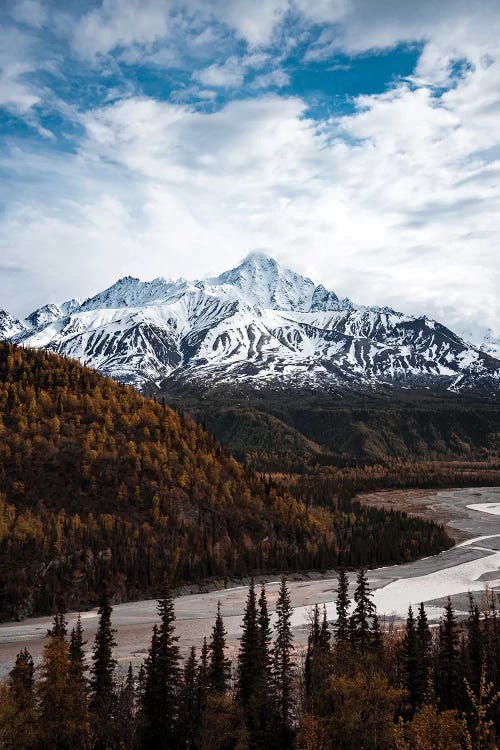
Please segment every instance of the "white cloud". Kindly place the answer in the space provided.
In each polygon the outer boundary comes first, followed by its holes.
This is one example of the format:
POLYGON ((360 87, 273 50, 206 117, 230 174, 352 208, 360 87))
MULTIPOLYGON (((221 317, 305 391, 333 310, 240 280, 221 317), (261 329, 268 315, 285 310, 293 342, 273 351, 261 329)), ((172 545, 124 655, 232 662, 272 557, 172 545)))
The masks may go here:
POLYGON ((242 85, 245 77, 246 68, 241 59, 231 55, 222 65, 214 64, 193 74, 193 79, 208 87, 216 87, 235 88, 242 85))
MULTIPOLYGON (((199 69, 192 78, 209 89, 187 86, 184 95, 215 97, 213 88, 239 88, 252 68, 254 99, 232 101, 216 112, 198 112, 193 105, 177 105, 144 97, 131 97, 81 115, 86 134, 77 156, 32 151, 16 152, 0 165, 22 176, 4 184, 5 216, 0 228, 4 266, 26 272, 26 284, 5 289, 1 303, 19 313, 50 298, 90 294, 128 272, 146 278, 161 275, 198 276, 220 272, 255 247, 266 248, 284 262, 360 302, 386 304, 411 312, 425 312, 459 327, 482 323, 498 328, 499 309, 498 218, 500 214, 500 136, 497 129, 500 110, 500 15, 494 3, 406 3, 332 0, 248 3, 191 0, 183 4, 188 24, 193 15, 226 23, 254 48, 248 53, 199 69), (413 78, 379 95, 358 97, 354 113, 317 122, 309 118, 306 102, 297 97, 255 94, 259 89, 284 86, 289 82, 277 59, 260 46, 269 44, 288 9, 300 7, 310 23, 328 23, 313 54, 324 57, 339 49, 354 53, 418 40, 424 45, 413 78), (467 61, 458 77, 453 62, 467 61), (437 87, 447 84, 450 89, 437 97, 437 87)), ((120 47, 133 63, 145 45, 167 66, 174 63, 175 51, 153 43, 171 33, 170 3, 106 0, 85 15, 76 29, 73 42, 80 53, 94 58, 120 47)), ((0 94, 12 109, 29 114, 41 95, 27 83, 28 68, 16 67, 23 58, 5 59, 0 94)))
POLYGON ((47 10, 44 4, 38 0, 19 0, 12 6, 12 17, 19 22, 34 27, 41 27, 47 19, 47 10))
POLYGON ((429 88, 403 85, 383 95, 361 97, 355 114, 319 123, 306 118, 306 104, 298 98, 274 96, 228 103, 222 110, 210 114, 146 98, 132 98, 86 114, 87 137, 72 172, 63 176, 64 188, 44 206, 34 203, 20 215, 12 208, 3 229, 9 262, 36 267, 30 256, 34 236, 42 258, 52 257, 53 274, 68 282, 67 247, 72 247, 73 280, 66 294, 86 294, 128 272, 149 278, 160 274, 194 276, 222 271, 253 247, 264 247, 292 266, 361 302, 387 304, 411 312, 426 312, 456 326, 485 321, 495 327, 500 314, 498 299, 499 279, 496 236, 499 211, 500 138, 495 127, 500 106, 498 62, 471 72, 438 101, 429 88))
POLYGON ((251 84, 251 88, 255 89, 276 88, 282 88, 288 85, 290 81, 289 75, 284 71, 277 69, 269 72, 261 74, 255 77, 251 84))
POLYGON ((79 21, 74 31, 73 44, 76 51, 83 57, 93 57, 99 54, 106 54, 118 47, 125 47, 137 44, 149 44, 165 36, 168 32, 170 4, 169 0, 103 0, 102 5, 87 12, 79 21))
POLYGON ((29 73, 33 70, 30 65, 18 63, 4 65, 0 71, 0 107, 4 107, 18 114, 23 115, 30 111, 40 100, 38 95, 34 93, 32 87, 24 82, 23 78, 25 74, 29 73))

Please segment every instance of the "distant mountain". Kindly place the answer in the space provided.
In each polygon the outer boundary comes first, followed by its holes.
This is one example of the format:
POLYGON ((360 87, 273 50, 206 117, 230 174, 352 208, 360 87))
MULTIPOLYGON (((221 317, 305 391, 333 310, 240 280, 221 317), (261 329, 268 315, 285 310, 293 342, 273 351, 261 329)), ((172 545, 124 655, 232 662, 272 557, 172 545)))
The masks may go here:
POLYGON ((490 328, 485 327, 478 330, 460 330, 459 334, 464 340, 472 342, 482 351, 496 358, 500 359, 500 333, 496 333, 490 328))
POLYGON ((406 315, 386 307, 364 307, 339 297, 332 291, 291 270, 282 267, 272 258, 260 252, 250 254, 240 265, 214 278, 198 281, 155 279, 149 283, 128 276, 86 301, 71 300, 60 305, 49 304, 30 314, 23 323, 4 312, 0 313, 0 336, 26 346, 44 347, 61 354, 71 356, 113 378, 140 387, 194 386, 201 389, 224 383, 248 386, 255 389, 304 389, 321 392, 348 388, 374 389, 387 384, 396 387, 443 387, 452 391, 471 390, 497 393, 500 387, 500 367, 498 339, 477 347, 431 318, 406 315))

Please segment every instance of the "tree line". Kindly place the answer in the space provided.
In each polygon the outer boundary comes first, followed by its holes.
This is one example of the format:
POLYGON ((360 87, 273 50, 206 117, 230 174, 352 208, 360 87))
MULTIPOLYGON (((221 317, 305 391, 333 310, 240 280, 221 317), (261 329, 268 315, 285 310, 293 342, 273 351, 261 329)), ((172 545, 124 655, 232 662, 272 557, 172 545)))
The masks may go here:
POLYGON ((99 621, 89 665, 86 658, 84 636, 80 616, 69 635, 63 613, 56 614, 38 669, 26 649, 21 650, 5 682, 0 685, 0 748, 7 750, 275 750, 483 750, 495 750, 500 723, 500 710, 497 702, 500 679, 500 617, 495 594, 488 595, 482 612, 471 596, 469 618, 459 624, 449 599, 438 628, 431 630, 423 603, 415 613, 410 606, 405 628, 381 628, 364 569, 359 569, 351 602, 347 572, 339 570, 334 620, 329 620, 325 606, 312 608, 306 648, 294 648, 291 597, 285 579, 281 579, 274 618, 269 613, 265 585, 258 592, 252 580, 248 591, 237 657, 233 665, 228 657, 225 628, 219 603, 210 638, 205 638, 199 655, 193 646, 182 660, 175 628, 174 602, 169 588, 158 602, 158 624, 154 626, 148 655, 138 670, 119 675, 114 654, 115 641, 109 597, 103 592, 99 609, 99 621))

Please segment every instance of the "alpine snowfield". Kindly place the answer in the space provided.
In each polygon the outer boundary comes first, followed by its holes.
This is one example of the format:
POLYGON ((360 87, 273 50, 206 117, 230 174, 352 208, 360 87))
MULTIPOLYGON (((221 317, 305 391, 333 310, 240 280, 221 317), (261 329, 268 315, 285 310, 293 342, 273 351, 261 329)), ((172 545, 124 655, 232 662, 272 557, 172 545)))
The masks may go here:
POLYGON ((237 267, 211 279, 190 282, 183 279, 172 281, 158 278, 146 283, 130 276, 119 280, 111 287, 84 302, 73 299, 58 305, 51 303, 31 313, 23 322, 0 310, 0 337, 28 347, 43 347, 78 360, 117 380, 140 387, 190 384, 202 388, 226 382, 261 388, 300 388, 332 390, 349 387, 373 388, 386 383, 397 387, 436 386, 455 390, 472 389, 495 393, 500 389, 500 362, 493 347, 476 347, 431 318, 408 316, 385 307, 360 307, 293 271, 280 267, 275 260, 262 253, 252 253, 237 267))

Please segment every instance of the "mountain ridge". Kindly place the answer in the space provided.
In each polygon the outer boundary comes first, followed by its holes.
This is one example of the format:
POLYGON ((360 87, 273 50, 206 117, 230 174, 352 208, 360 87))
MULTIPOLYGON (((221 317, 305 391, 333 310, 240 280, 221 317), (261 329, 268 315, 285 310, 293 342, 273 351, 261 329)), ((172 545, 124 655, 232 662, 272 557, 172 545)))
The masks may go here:
POLYGON ((190 281, 185 279, 169 280, 159 277, 148 282, 127 275, 86 301, 70 300, 59 305, 47 304, 20 321, 2 310, 0 314, 0 337, 25 346, 46 349, 74 358, 115 379, 141 388, 154 386, 162 389, 184 382, 202 389, 219 383, 250 384, 257 389, 277 388, 333 391, 337 389, 393 387, 439 387, 454 391, 475 390, 496 395, 500 387, 500 363, 494 345, 480 349, 430 317, 407 315, 387 307, 357 305, 296 272, 280 266, 276 260, 262 252, 253 252, 234 268, 212 278, 190 281))

